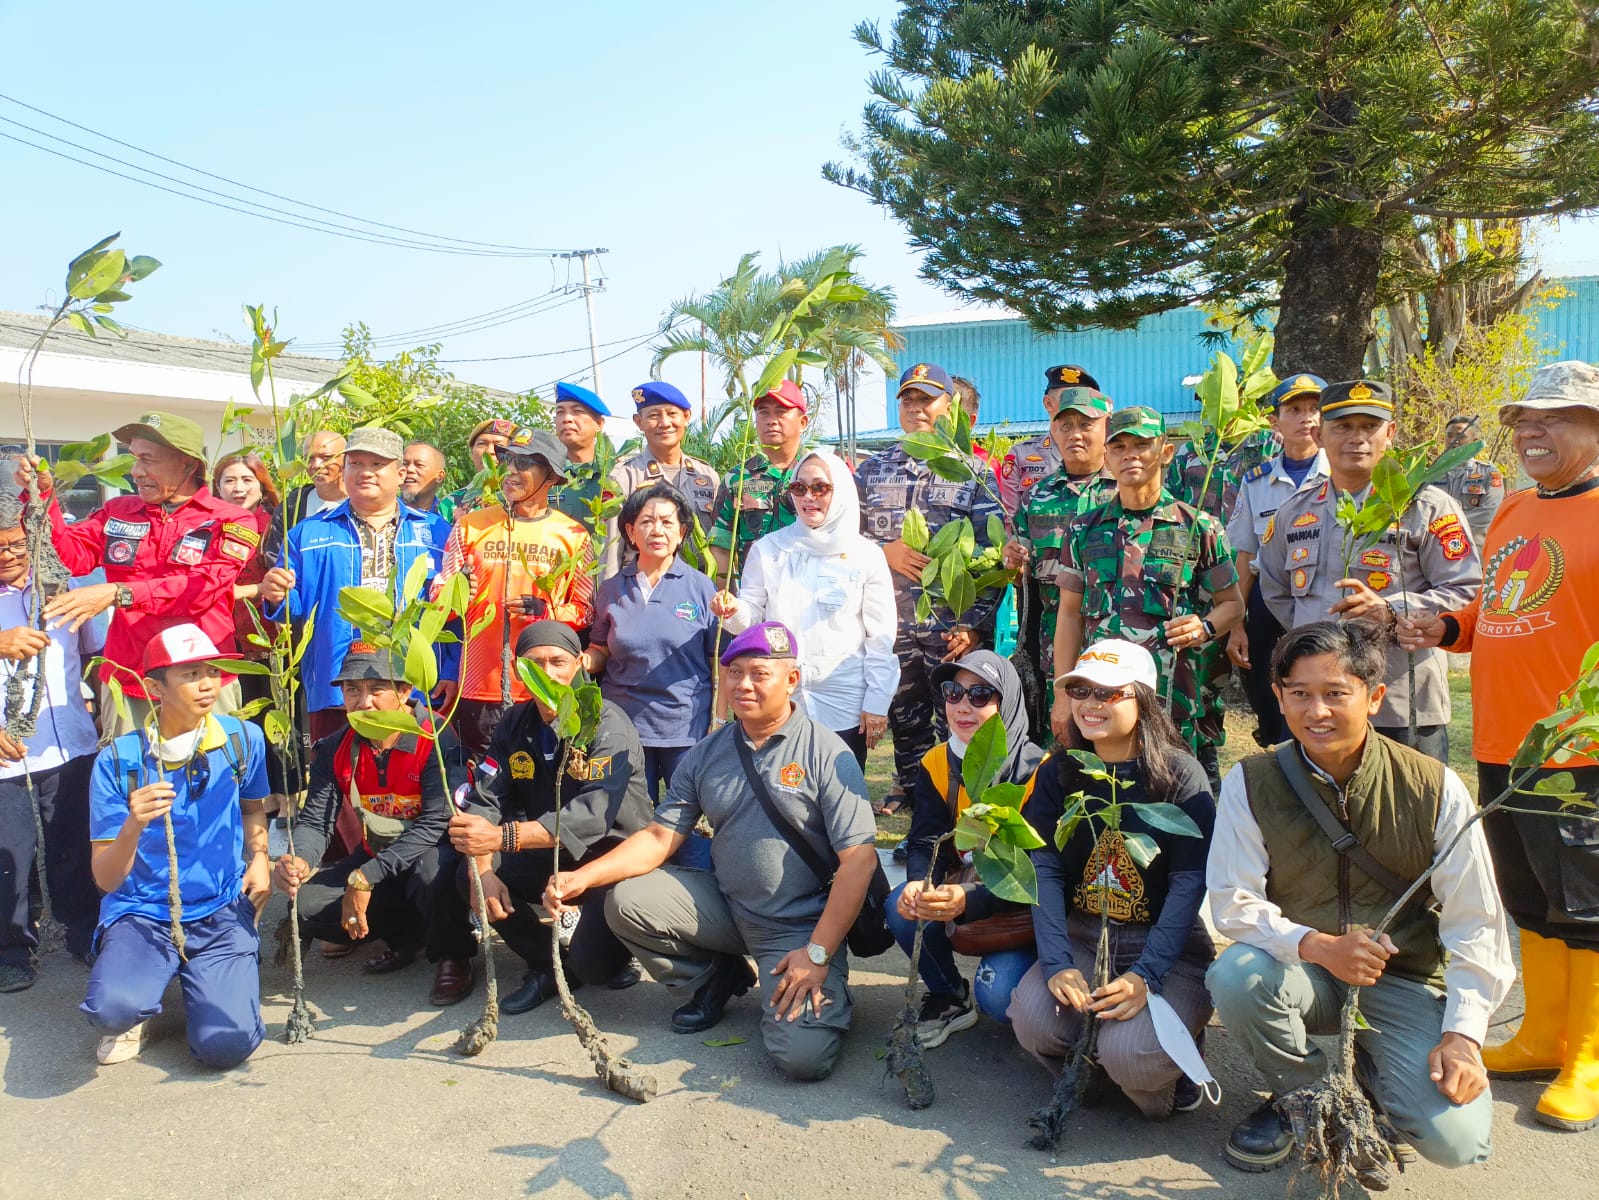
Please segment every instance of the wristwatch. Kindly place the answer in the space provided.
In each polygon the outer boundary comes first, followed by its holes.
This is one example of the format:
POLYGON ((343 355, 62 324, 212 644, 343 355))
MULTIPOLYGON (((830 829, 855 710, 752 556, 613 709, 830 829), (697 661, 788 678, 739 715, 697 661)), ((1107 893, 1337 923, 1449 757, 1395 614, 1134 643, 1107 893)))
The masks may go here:
POLYGON ((809 959, 814 965, 822 966, 828 964, 832 956, 826 948, 816 942, 809 942, 806 948, 806 952, 809 959))
POLYGON ((1214 641, 1217 635, 1216 630, 1212 622, 1207 618, 1203 618, 1201 624, 1208 641, 1214 641))
POLYGON ((347 886, 357 891, 368 892, 373 891, 373 884, 366 879, 360 868, 355 868, 347 878, 347 886))
POLYGON ((130 608, 134 602, 134 595, 130 587, 118 584, 116 588, 116 594, 113 607, 122 608, 130 608))

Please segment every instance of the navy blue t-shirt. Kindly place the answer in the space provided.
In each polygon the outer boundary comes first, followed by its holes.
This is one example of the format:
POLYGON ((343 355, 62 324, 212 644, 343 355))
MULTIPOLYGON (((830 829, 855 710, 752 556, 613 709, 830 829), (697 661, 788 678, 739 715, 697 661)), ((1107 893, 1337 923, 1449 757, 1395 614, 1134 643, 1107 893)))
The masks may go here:
POLYGON ((590 634, 591 642, 606 647, 611 655, 604 670, 603 693, 630 717, 644 746, 692 746, 708 733, 711 713, 716 620, 709 607, 716 585, 705 575, 675 559, 646 599, 636 564, 625 565, 618 574, 601 582, 595 596, 595 617, 590 634))

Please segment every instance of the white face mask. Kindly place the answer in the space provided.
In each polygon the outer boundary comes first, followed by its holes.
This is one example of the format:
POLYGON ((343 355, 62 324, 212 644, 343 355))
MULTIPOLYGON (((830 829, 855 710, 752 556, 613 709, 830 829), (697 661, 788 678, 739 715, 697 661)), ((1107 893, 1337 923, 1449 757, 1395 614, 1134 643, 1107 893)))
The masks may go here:
POLYGON ((1170 1004, 1157 993, 1150 992, 1147 997, 1147 1005, 1158 1041, 1162 1049, 1190 1080, 1200 1087, 1202 1092, 1212 1105, 1219 1105, 1222 1095, 1220 1087, 1209 1070, 1189 1030, 1170 1004))

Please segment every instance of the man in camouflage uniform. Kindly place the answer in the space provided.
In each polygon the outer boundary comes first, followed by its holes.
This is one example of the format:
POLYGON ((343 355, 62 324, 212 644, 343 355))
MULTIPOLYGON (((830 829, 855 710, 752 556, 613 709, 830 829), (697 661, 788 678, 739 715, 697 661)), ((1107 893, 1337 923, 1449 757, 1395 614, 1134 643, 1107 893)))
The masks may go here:
MULTIPOLYGON (((1392 627, 1398 616, 1410 612, 1437 613, 1461 609, 1476 595, 1482 579, 1481 561, 1464 526, 1464 514, 1449 494, 1434 486, 1423 487, 1403 516, 1398 532, 1391 528, 1374 547, 1359 552, 1347 568, 1341 560, 1342 537, 1335 513, 1341 493, 1366 500, 1374 468, 1393 442, 1395 405, 1391 388, 1382 382, 1359 380, 1329 384, 1321 393, 1321 441, 1331 478, 1295 493, 1278 507, 1263 538, 1257 562, 1262 596, 1285 629, 1328 618, 1365 618, 1392 627)), ((1444 652, 1434 649, 1415 654, 1416 693, 1410 695, 1408 654, 1396 645, 1388 651, 1385 700, 1372 722, 1382 733, 1447 763, 1448 725, 1452 715, 1444 652), (1418 728, 1414 739, 1408 732, 1413 706, 1418 728)))
MULTIPOLYGON (((645 447, 617 467, 611 476, 623 500, 639 488, 658 482, 669 483, 685 496, 703 535, 707 537, 714 523, 715 505, 721 478, 709 464, 683 453, 681 447, 692 407, 681 391, 667 382, 647 382, 632 390, 636 411, 633 420, 643 435, 645 447)), ((605 578, 615 575, 623 565, 624 551, 615 518, 611 519, 607 533, 605 578)), ((692 532, 685 536, 682 554, 693 565, 709 568, 699 557, 692 532)), ((630 547, 625 553, 629 559, 634 555, 630 547)))
POLYGON ((549 494, 549 506, 584 525, 597 545, 605 532, 593 530, 590 502, 605 495, 606 487, 597 462, 599 438, 603 436, 604 420, 612 415, 599 396, 589 389, 566 383, 557 383, 554 417, 554 432, 566 453, 565 481, 552 488, 549 494))
MULTIPOLYGON (((919 623, 914 609, 922 592, 921 571, 929 559, 906 545, 900 536, 905 516, 913 508, 922 513, 931 534, 961 517, 971 520, 978 548, 987 546, 989 517, 1004 515, 998 500, 986 490, 992 480, 976 479, 961 483, 941 479, 897 444, 864 460, 856 472, 865 535, 882 546, 892 573, 899 621, 895 650, 901 664, 901 682, 888 711, 896 765, 895 794, 910 796, 920 760, 944 735, 943 705, 936 703, 930 675, 939 662, 955 660, 992 640, 993 623, 1004 589, 981 592, 967 613, 955 614, 935 603, 928 620, 919 623)), ((902 374, 898 396, 899 421, 905 434, 931 432, 937 419, 950 409, 953 385, 945 369, 932 364, 917 364, 902 374)))
MULTIPOLYGON (((1052 439, 1051 430, 1014 445, 998 466, 999 497, 1007 513, 1016 514, 1029 489, 1059 469, 1061 459, 1052 439)), ((1059 398, 1065 389, 1081 387, 1098 390, 1097 380, 1081 366, 1061 365, 1047 369, 1043 405, 1051 421, 1058 410, 1059 398)))
POLYGON ((804 436, 808 423, 808 402, 802 387, 786 378, 758 399, 754 407, 755 431, 762 449, 728 474, 718 497, 714 527, 710 531, 711 552, 719 581, 731 579, 730 588, 736 588, 737 575, 749 546, 757 539, 793 523, 796 514, 788 488, 802 459, 804 436), (735 511, 737 515, 736 552, 734 535, 735 511), (730 561, 734 574, 728 574, 730 561))
POLYGON ((1058 593, 1056 582, 1066 529, 1074 517, 1106 503, 1116 495, 1116 480, 1104 469, 1106 426, 1114 405, 1111 398, 1091 387, 1064 388, 1051 421, 1050 438, 1062 466, 1026 492, 1016 516, 1016 535, 1005 547, 1004 565, 1010 569, 1028 568, 1022 582, 1020 645, 1029 661, 1022 674, 1035 736, 1041 737, 1047 725, 1054 673, 1052 667, 1058 593))
MULTIPOLYGON (((1161 696, 1170 698, 1171 717, 1214 781, 1218 773, 1217 749, 1226 739, 1219 715, 1202 709, 1195 651, 1225 635, 1242 617, 1244 607, 1225 530, 1217 519, 1173 498, 1161 484, 1173 453, 1161 416, 1149 408, 1135 407, 1114 412, 1109 421, 1106 462, 1117 479, 1117 495, 1107 504, 1075 518, 1069 527, 1057 575, 1060 598, 1054 657, 1055 672, 1070 671, 1084 648, 1107 638, 1121 638, 1146 646, 1161 665, 1161 696)), ((1057 688, 1050 723, 1057 739, 1065 741, 1071 719, 1065 695, 1057 688)))
MULTIPOLYGON (((1455 499, 1464 512, 1473 542, 1480 550, 1493 517, 1504 498, 1505 488, 1503 473, 1493 462, 1481 458, 1473 458, 1448 472, 1439 485, 1455 499)), ((1453 449, 1481 436, 1479 418, 1471 415, 1458 415, 1450 418, 1445 431, 1445 449, 1453 449)))

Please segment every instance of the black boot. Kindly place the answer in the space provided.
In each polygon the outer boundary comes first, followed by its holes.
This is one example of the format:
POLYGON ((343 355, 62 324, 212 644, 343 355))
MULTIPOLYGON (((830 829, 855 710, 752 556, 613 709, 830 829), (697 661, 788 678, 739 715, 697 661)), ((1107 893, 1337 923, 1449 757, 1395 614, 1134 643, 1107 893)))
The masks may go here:
POLYGON ((1232 1166, 1248 1173, 1263 1173, 1280 1167, 1292 1153, 1296 1144, 1290 1123, 1278 1110, 1274 1099, 1269 1099, 1234 1128, 1225 1149, 1225 1157, 1232 1166))
POLYGON ((696 991, 692 1000, 676 1009, 672 1015, 671 1024, 674 1031, 680 1033, 696 1033, 713 1027, 720 1021, 731 998, 747 993, 757 979, 746 958, 740 955, 718 955, 709 978, 696 991))

